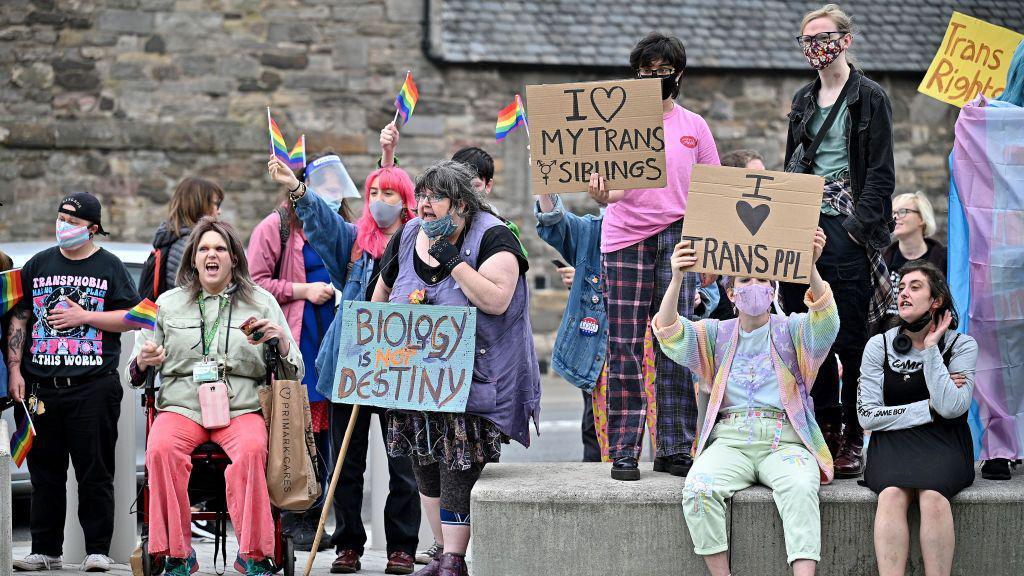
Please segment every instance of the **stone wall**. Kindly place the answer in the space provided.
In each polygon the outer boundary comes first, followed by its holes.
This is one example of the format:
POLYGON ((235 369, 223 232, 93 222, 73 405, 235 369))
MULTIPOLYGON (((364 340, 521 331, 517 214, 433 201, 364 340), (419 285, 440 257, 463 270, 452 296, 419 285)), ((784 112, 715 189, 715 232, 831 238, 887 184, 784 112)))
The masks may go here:
MULTIPOLYGON (((67 192, 86 189, 102 197, 105 223, 114 240, 149 241, 178 179, 196 174, 215 179, 228 191, 223 214, 246 232, 272 209, 280 191, 266 179, 266 106, 270 106, 290 145, 303 130, 311 154, 328 147, 341 154, 359 184, 372 168, 378 153, 378 132, 394 115, 392 102, 407 69, 413 71, 421 96, 412 121, 403 131, 398 155, 413 177, 428 163, 470 143, 482 146, 493 154, 498 168, 493 200, 504 215, 520 223, 531 255, 531 274, 554 280, 550 251, 534 234, 524 134, 516 132, 499 144, 492 139, 496 114, 525 84, 582 81, 625 76, 627 69, 595 71, 445 66, 424 53, 424 2, 416 0, 308 0, 304 1, 218 0, 5 0, 0 6, 0 181, 0 242, 52 238, 55 203, 67 192)), ((791 95, 813 75, 695 70, 684 81, 682 104, 706 116, 722 152, 741 146, 763 150, 770 168, 780 167, 791 95)), ((951 146, 956 109, 915 93, 919 77, 874 76, 893 98, 898 191, 926 190, 944 214, 948 178, 944 160, 951 146)), ((584 194, 567 198, 572 209, 595 210, 584 194)), ((538 321, 538 331, 548 331, 561 310, 538 321)))

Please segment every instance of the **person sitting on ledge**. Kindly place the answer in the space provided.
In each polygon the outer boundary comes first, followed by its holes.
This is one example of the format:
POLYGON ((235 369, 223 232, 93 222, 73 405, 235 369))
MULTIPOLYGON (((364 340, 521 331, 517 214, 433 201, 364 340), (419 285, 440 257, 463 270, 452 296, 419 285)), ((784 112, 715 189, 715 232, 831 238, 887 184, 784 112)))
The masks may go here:
MULTIPOLYGON (((728 278, 727 295, 738 310, 738 318, 724 321, 710 319, 693 322, 679 316, 676 305, 684 274, 696 264, 695 250, 685 241, 676 245, 671 259, 672 279, 652 326, 663 350, 670 359, 689 368, 698 379, 698 405, 706 410, 703 425, 696 433, 693 466, 685 482, 683 496, 684 515, 696 554, 703 556, 712 576, 729 575, 725 501, 738 491, 760 482, 771 489, 782 518, 788 561, 797 575, 813 575, 820 557, 819 483, 829 483, 833 476, 833 462, 809 400, 809 389, 839 330, 839 315, 830 287, 813 266, 805 302, 810 312, 783 316, 768 312, 775 293, 771 281, 748 277, 728 278)), ((819 227, 814 237, 813 262, 818 262, 827 238, 819 227)))
POLYGON ((916 259, 900 267, 898 314, 895 327, 870 339, 864 352, 858 389, 858 412, 861 425, 871 432, 864 483, 879 496, 874 525, 874 544, 880 576, 901 575, 905 572, 909 550, 908 508, 915 499, 919 504, 921 520, 920 542, 925 574, 950 575, 956 539, 950 500, 975 480, 973 443, 966 415, 971 404, 979 346, 971 336, 956 333, 957 322, 950 290, 941 271, 933 263, 916 259))

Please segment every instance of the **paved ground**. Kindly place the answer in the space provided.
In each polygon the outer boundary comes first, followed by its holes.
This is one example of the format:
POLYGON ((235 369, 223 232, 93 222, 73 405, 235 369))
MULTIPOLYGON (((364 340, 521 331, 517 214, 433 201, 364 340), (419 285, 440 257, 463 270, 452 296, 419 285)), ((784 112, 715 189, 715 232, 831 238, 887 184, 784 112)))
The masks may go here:
MULTIPOLYGON (((583 405, 581 392, 555 375, 542 380, 541 436, 532 431, 531 446, 528 450, 515 443, 503 447, 502 462, 569 462, 582 460, 582 445, 580 437, 581 420, 583 405)), ((30 552, 30 535, 28 529, 28 506, 25 498, 17 498, 14 507, 14 558, 21 558, 30 552)), ((369 576, 384 574, 386 559, 384 552, 368 550, 363 558, 363 570, 359 573, 369 576)), ((200 574, 216 574, 212 562, 213 544, 194 541, 200 561, 200 574)), ((326 574, 334 557, 333 551, 328 550, 317 553, 313 574, 326 574)), ((370 498, 367 493, 363 503, 363 517, 369 535, 370 498)), ((300 551, 297 555, 296 572, 302 574, 308 554, 300 551)), ((231 536, 228 545, 229 564, 234 559, 236 540, 231 536)), ((80 573, 77 566, 67 566, 64 570, 48 574, 71 574, 80 573)), ((119 576, 125 576, 132 573, 127 565, 123 565, 113 572, 119 576)), ((369 476, 365 488, 369 491, 369 476)), ((235 573, 229 568, 228 574, 235 573)))

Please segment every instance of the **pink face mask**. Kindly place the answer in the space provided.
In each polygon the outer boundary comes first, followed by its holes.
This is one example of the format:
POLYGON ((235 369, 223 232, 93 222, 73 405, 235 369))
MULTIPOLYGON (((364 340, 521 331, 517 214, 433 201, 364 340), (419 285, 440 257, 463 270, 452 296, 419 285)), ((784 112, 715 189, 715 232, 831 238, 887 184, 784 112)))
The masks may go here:
POLYGON ((736 306, 739 311, 750 316, 758 316, 768 311, 773 299, 774 293, 773 287, 769 284, 763 284, 758 283, 734 287, 734 301, 736 306))

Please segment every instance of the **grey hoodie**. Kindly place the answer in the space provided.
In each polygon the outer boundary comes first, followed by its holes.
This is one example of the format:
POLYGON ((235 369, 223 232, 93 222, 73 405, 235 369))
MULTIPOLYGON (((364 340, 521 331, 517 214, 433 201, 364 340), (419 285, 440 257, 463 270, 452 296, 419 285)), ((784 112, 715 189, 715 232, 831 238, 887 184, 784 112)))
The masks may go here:
POLYGON ((893 430, 904 429, 932 422, 931 408, 943 418, 952 419, 967 412, 971 402, 978 351, 977 342, 969 335, 947 331, 943 343, 946 347, 940 350, 938 345, 921 350, 912 349, 906 354, 899 354, 892 349, 892 342, 899 328, 892 328, 883 334, 872 337, 865 347, 861 368, 857 399, 858 417, 860 423, 865 430, 893 430), (883 399, 884 361, 883 337, 888 350, 888 358, 891 369, 899 373, 908 374, 923 368, 930 399, 899 406, 886 406, 883 399), (966 376, 967 383, 959 388, 954 384, 950 374, 959 372, 966 376), (952 352, 948 369, 943 363, 943 354, 952 347, 952 352))

